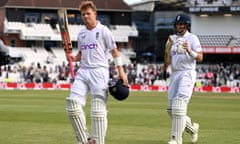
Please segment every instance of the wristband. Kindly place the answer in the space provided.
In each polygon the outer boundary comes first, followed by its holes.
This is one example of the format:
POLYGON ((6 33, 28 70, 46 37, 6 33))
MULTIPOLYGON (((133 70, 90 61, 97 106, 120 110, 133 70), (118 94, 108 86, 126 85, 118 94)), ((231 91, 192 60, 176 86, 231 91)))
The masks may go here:
POLYGON ((197 54, 198 55, 196 52, 192 51, 189 53, 191 57, 196 58, 197 58, 197 54))
POLYGON ((121 57, 119 56, 120 57, 115 57, 114 60, 114 64, 117 66, 122 66, 123 64, 121 57))

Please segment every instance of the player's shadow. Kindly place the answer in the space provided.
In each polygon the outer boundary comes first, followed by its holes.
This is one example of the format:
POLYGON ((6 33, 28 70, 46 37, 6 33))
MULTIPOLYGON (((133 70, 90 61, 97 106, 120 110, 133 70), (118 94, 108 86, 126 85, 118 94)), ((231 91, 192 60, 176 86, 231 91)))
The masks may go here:
POLYGON ((133 140, 133 141, 126 144, 166 144, 167 142, 168 141, 158 140, 133 140))
MULTIPOLYGON (((168 141, 160 140, 133 140, 133 141, 125 143, 123 144, 164 144, 168 143, 168 141)), ((192 144, 189 142, 184 142, 187 144, 192 144)))

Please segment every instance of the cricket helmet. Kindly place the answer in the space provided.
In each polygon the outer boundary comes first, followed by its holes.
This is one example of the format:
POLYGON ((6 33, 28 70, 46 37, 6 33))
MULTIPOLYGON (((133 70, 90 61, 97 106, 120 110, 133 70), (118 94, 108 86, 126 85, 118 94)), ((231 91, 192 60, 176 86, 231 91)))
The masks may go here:
POLYGON ((129 95, 129 87, 124 85, 123 86, 123 81, 124 80, 120 79, 116 81, 112 80, 110 80, 109 85, 109 91, 112 96, 116 99, 120 101, 125 100, 129 95))
POLYGON ((191 19, 187 14, 183 13, 179 14, 175 17, 174 23, 174 27, 176 28, 176 24, 179 23, 184 23, 189 31, 190 27, 191 27, 191 19))

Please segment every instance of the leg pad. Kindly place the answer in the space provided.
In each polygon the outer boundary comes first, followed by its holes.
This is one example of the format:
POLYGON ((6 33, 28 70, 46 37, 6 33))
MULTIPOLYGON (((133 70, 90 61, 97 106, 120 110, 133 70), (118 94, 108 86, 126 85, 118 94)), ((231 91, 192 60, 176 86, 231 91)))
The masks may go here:
POLYGON ((96 140, 96 144, 103 144, 105 143, 105 139, 107 128, 107 116, 106 103, 102 98, 95 96, 93 96, 91 107, 91 111, 92 127, 92 137, 96 140))
POLYGON ((186 115, 186 105, 185 101, 181 98, 175 98, 173 99, 172 108, 172 123, 171 140, 175 140, 178 144, 182 144, 182 135, 186 125, 185 117, 186 115))
POLYGON ((70 120, 76 136, 78 142, 80 143, 87 144, 88 142, 89 135, 86 124, 86 119, 85 114, 82 108, 82 106, 77 100, 69 98, 66 98, 66 111, 68 116, 70 120))

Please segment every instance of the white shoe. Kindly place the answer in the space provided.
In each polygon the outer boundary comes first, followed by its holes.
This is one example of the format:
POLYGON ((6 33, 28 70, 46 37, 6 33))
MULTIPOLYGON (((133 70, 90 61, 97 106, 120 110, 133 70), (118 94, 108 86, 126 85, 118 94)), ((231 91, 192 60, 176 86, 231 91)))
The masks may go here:
POLYGON ((91 138, 89 138, 87 143, 78 142, 78 144, 96 144, 96 140, 95 140, 91 138))
POLYGON ((167 143, 170 144, 176 144, 178 143, 174 140, 171 140, 167 143))
POLYGON ((192 143, 196 143, 198 140, 198 133, 200 125, 197 123, 193 123, 193 125, 197 132, 196 133, 192 133, 190 137, 191 144, 192 143))
POLYGON ((87 144, 96 144, 96 140, 91 138, 92 139, 89 139, 87 144))

